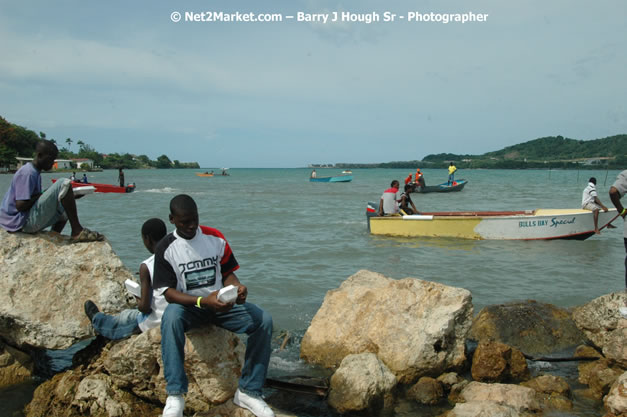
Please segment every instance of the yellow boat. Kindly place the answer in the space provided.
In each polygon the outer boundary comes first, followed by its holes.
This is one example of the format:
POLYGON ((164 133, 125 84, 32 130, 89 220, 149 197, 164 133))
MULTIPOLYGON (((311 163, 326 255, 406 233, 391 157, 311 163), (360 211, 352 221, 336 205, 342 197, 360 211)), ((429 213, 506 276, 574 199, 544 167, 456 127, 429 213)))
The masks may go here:
POLYGON ((210 173, 204 172, 206 173, 196 173, 197 176, 202 177, 213 177, 214 175, 214 173, 210 173))
MULTIPOLYGON (((370 234, 404 237, 441 237, 471 239, 524 240, 574 239, 583 241, 594 234, 593 214, 590 210, 574 209, 544 209, 517 211, 476 211, 454 212, 425 212, 415 215, 377 216, 378 206, 374 203, 369 203, 366 212, 370 234)), ((619 216, 615 208, 606 212, 600 210, 598 222, 599 229, 604 228, 619 216)))

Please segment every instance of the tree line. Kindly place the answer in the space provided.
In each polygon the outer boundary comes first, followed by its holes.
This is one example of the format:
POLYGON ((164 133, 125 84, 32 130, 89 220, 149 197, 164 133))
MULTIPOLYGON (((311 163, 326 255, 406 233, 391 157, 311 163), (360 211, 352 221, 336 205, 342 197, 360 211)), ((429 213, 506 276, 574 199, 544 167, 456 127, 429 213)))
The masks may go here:
POLYGON ((539 138, 523 143, 506 147, 498 151, 489 152, 479 155, 444 153, 427 155, 421 160, 399 161, 367 164, 359 163, 339 163, 334 166, 338 168, 396 168, 400 169, 409 168, 445 168, 453 161, 458 168, 505 169, 614 169, 627 169, 627 135, 622 134, 604 138, 585 141, 556 136, 539 138))
MULTIPOLYGON (((103 154, 97 151, 91 146, 83 141, 67 138, 61 142, 54 139, 48 139, 56 144, 59 149, 59 159, 77 159, 84 158, 94 160, 94 165, 104 169, 112 169, 123 168, 127 169, 142 168, 199 168, 198 162, 181 162, 177 160, 172 160, 165 154, 159 156, 156 160, 152 160, 146 155, 135 156, 128 153, 121 154, 117 153, 103 154), (76 151, 71 150, 73 144, 77 147, 76 151)), ((0 116, 0 166, 8 167, 15 164, 17 156, 33 158, 37 142, 42 139, 47 139, 44 132, 37 134, 32 130, 10 123, 0 116)))

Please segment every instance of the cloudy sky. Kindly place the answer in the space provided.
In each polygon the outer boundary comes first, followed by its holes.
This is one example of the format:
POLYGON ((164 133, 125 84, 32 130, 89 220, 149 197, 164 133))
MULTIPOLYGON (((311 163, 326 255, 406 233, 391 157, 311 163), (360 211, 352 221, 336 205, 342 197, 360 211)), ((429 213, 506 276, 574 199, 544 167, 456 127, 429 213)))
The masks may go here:
POLYGON ((431 153, 482 153, 545 136, 557 135, 586 140, 627 132, 627 1, 621 0, 594 2, 579 0, 532 0, 513 2, 498 0, 430 1, 312 0, 94 1, 90 0, 22 1, 0 0, 0 116, 64 143, 67 137, 87 143, 102 152, 145 154, 152 158, 164 154, 182 161, 197 161, 205 167, 300 167, 310 163, 373 162, 420 159, 431 153), (259 13, 280 15, 284 21, 265 22, 186 21, 186 12, 259 13), (485 14, 486 22, 408 22, 412 12, 423 14, 485 14), (306 22, 297 20, 298 13, 339 14, 337 22, 306 22), (342 13, 378 15, 381 21, 371 23, 342 21, 342 13), (384 23, 385 11, 404 17, 384 23), (182 14, 180 22, 171 21, 174 11, 182 14))

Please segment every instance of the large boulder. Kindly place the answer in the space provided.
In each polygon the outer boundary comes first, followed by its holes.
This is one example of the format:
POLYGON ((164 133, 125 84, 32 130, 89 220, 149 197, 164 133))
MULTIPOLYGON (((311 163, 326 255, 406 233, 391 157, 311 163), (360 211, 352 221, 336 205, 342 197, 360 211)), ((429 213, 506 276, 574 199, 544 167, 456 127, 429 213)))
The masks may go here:
POLYGON ((550 304, 539 303, 532 300, 522 302, 514 302, 489 306, 482 309, 474 320, 471 328, 470 337, 478 342, 485 341, 496 341, 515 347, 528 354, 543 354, 550 353, 583 343, 586 339, 575 324, 569 311, 550 304))
POLYGON ((615 362, 623 369, 627 369, 627 319, 623 318, 620 313, 620 307, 627 305, 627 292, 621 291, 599 297, 584 305, 576 308, 572 314, 576 324, 582 331, 589 340, 602 350, 603 355, 609 360, 615 362))
POLYGON ((328 401, 330 406, 340 413, 366 411, 372 415, 386 408, 386 405, 391 405, 393 396, 393 390, 396 386, 397 382, 393 373, 372 353, 364 353, 356 355, 350 355, 344 358, 340 366, 331 378, 328 401))
POLYGON ((375 353, 397 377, 400 383, 411 383, 426 375, 440 375, 445 369, 462 367, 465 362, 465 340, 471 324, 473 311, 470 291, 413 278, 395 280, 374 272, 362 270, 350 277, 337 289, 328 292, 321 307, 313 319, 301 342, 301 358, 331 368, 336 368, 347 355, 368 352, 375 353))
POLYGON ((131 305, 123 284, 124 280, 133 277, 115 254, 108 242, 71 243, 67 237, 52 233, 27 234, 19 233, 9 233, 0 229, 0 333, 6 342, 17 347, 28 346, 50 349, 65 349, 77 342, 93 335, 90 322, 83 312, 83 304, 88 299, 93 299, 104 312, 117 312, 131 305))
MULTIPOLYGON (((119 342, 110 342, 89 366, 81 366, 57 375, 37 388, 32 401, 27 408, 27 417, 60 415, 71 417, 84 415, 137 417, 157 414, 166 397, 161 356, 159 328, 152 330, 119 342)), ((234 334, 212 325, 186 332, 185 367, 189 381, 189 391, 186 397, 186 409, 188 413, 209 411, 214 405, 224 404, 231 400, 237 387, 245 350, 244 343, 234 334)))
POLYGON ((623 416, 627 415, 627 371, 618 378, 612 386, 609 393, 604 400, 604 404, 607 412, 607 416, 623 416))

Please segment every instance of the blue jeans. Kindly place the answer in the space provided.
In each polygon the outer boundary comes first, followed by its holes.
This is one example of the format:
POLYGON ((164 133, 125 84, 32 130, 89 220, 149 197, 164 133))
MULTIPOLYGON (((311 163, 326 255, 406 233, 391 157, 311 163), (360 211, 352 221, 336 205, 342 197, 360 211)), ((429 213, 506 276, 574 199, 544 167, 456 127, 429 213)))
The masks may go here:
POLYGON ((448 178, 448 183, 451 184, 454 182, 454 173, 452 174, 450 174, 448 178))
POLYGON ((184 358, 185 332, 195 327, 210 323, 235 333, 241 334, 246 333, 248 337, 246 345, 245 360, 239 382, 239 389, 251 395, 260 396, 266 377, 271 352, 272 318, 268 313, 251 303, 237 304, 228 312, 220 313, 211 310, 171 303, 167 307, 161 320, 161 351, 164 369, 164 376, 167 384, 166 391, 168 395, 180 395, 186 393, 188 389, 188 381, 184 367, 184 358))
POLYGON ((116 315, 110 315, 99 312, 93 316, 92 325, 95 331, 105 337, 111 340, 117 340, 125 338, 139 331, 138 320, 143 314, 138 309, 126 309, 116 315))

